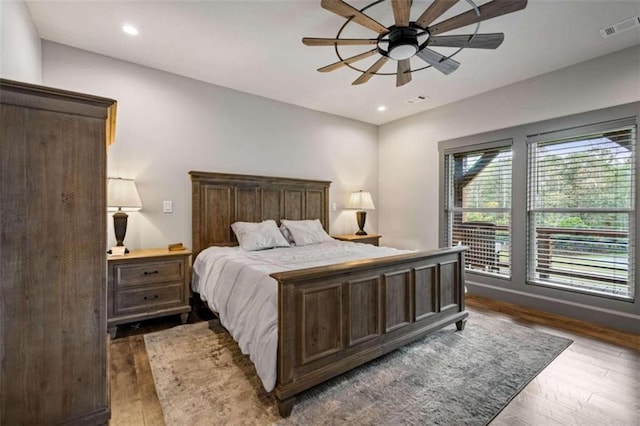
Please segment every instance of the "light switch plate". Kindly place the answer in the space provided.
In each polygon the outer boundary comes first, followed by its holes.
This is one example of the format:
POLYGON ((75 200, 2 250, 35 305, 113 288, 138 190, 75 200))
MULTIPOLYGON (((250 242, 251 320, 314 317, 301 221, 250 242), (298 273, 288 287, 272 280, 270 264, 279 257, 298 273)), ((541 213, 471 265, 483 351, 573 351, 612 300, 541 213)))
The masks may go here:
POLYGON ((163 201, 163 212, 166 213, 172 213, 173 209, 172 206, 172 201, 163 201))
POLYGON ((333 203, 331 204, 332 212, 336 212, 337 210, 337 204, 335 203, 333 203))

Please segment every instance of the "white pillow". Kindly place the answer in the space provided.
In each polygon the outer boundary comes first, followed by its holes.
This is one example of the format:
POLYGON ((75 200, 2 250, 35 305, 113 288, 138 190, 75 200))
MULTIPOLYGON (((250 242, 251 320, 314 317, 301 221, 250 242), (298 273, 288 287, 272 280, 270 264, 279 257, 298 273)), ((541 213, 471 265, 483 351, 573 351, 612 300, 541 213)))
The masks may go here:
POLYGON ((334 241, 324 230, 321 223, 318 219, 312 220, 297 220, 295 221, 282 219, 281 222, 290 232, 296 245, 299 246, 314 244, 325 242, 334 241))
POLYGON ((290 246, 279 230, 274 220, 267 220, 260 223, 246 222, 234 222, 231 226, 242 249, 248 251, 252 251, 268 249, 276 247, 288 247, 290 246))

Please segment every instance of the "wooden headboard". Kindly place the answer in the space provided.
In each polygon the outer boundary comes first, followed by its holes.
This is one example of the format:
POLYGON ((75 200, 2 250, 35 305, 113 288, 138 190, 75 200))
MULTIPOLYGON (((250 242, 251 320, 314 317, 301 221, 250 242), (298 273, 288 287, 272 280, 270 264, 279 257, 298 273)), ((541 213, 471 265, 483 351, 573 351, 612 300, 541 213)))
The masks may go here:
POLYGON ((300 220, 305 219, 319 219, 325 230, 329 233, 329 189, 331 182, 324 181, 219 173, 189 171, 192 183, 192 237, 194 258, 204 249, 213 245, 223 246, 238 245, 230 225, 237 221, 256 222, 273 218, 279 224, 280 219, 300 220))

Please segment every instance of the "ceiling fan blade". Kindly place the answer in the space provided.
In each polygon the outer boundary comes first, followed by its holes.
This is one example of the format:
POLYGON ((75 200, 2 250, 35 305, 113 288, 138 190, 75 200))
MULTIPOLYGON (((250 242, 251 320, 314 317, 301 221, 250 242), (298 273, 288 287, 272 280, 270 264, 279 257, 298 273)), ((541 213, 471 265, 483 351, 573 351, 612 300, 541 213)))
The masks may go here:
POLYGON ((432 66, 436 69, 445 74, 450 74, 458 68, 460 64, 456 61, 452 59, 448 59, 444 56, 434 51, 427 48, 425 48, 417 53, 418 58, 419 57, 432 66))
POLYGON ((374 45, 377 43, 377 39, 345 39, 323 38, 318 38, 304 37, 302 40, 303 44, 310 46, 320 46, 343 45, 374 45))
POLYGON ((410 9, 412 4, 412 0, 392 0, 392 4, 395 21, 395 25, 398 27, 408 27, 410 19, 410 9))
POLYGON ((377 54, 377 49, 373 49, 364 53, 347 58, 343 60, 323 67, 318 69, 317 71, 322 72, 327 72, 335 70, 340 68, 346 65, 369 57, 377 54))
POLYGON ((352 17, 352 21, 359 24, 380 34, 388 32, 387 28, 372 18, 363 13, 341 0, 321 0, 321 7, 336 14, 348 19, 352 17))
POLYGON ((415 22, 421 27, 426 29, 429 24, 430 24, 438 18, 457 3, 460 0, 435 0, 423 13, 415 22))
POLYGON ((396 87, 399 87, 410 82, 412 78, 411 71, 410 63, 410 59, 405 59, 397 62, 397 72, 396 87))
POLYGON ((527 4, 527 0, 494 0, 479 7, 480 15, 476 15, 475 10, 471 10, 446 20, 428 28, 431 35, 435 35, 472 24, 520 10, 525 8, 527 4))
POLYGON ((462 35, 440 36, 436 36, 429 38, 428 43, 429 46, 440 47, 452 47, 488 49, 495 49, 501 45, 504 40, 504 33, 492 33, 490 34, 462 35))
POLYGON ((352 82, 352 85, 357 85, 365 83, 370 80, 373 75, 388 61, 388 57, 383 56, 377 61, 359 77, 359 78, 352 82))

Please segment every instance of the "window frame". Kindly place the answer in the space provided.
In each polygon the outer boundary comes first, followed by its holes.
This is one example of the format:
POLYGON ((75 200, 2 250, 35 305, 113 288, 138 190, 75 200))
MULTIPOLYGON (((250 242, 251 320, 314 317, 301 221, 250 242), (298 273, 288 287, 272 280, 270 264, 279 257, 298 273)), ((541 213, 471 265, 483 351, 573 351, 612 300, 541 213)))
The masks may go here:
POLYGON ((607 298, 627 302, 634 302, 638 289, 635 283, 638 271, 635 266, 636 252, 638 243, 636 225, 633 219, 637 214, 638 184, 638 128, 635 117, 593 123, 566 129, 549 131, 526 136, 527 165, 526 180, 526 197, 527 201, 526 212, 526 235, 525 280, 527 285, 544 287, 602 298, 607 298), (571 213, 574 212, 607 213, 628 214, 629 219, 628 240, 628 276, 627 280, 628 294, 623 296, 612 293, 590 289, 574 285, 536 279, 537 256, 536 243, 536 213, 571 213), (592 136, 596 134, 609 132, 628 128, 632 132, 631 153, 631 174, 630 178, 631 192, 630 208, 563 208, 535 207, 535 196, 531 191, 538 179, 537 158, 532 158, 535 154, 539 144, 544 144, 592 136))
POLYGON ((444 218, 441 229, 441 246, 452 245, 457 244, 453 239, 453 229, 452 218, 455 213, 463 213, 466 211, 464 207, 458 207, 451 205, 454 181, 450 178, 451 172, 448 162, 448 158, 463 154, 471 154, 484 151, 497 150, 508 150, 511 154, 511 176, 510 180, 511 186, 510 203, 508 208, 474 208, 473 211, 482 211, 496 213, 509 213, 509 274, 505 275, 501 274, 463 267, 466 273, 482 275, 500 280, 510 281, 513 276, 513 254, 512 250, 513 244, 512 238, 513 220, 513 139, 511 138, 497 140, 458 147, 446 149, 442 151, 442 156, 444 176, 444 198, 439 210, 444 218))
MULTIPOLYGON (((587 125, 623 119, 632 119, 638 129, 640 121, 640 102, 634 101, 629 103, 606 107, 567 115, 563 109, 553 108, 549 111, 535 110, 528 111, 525 122, 520 115, 499 117, 491 123, 473 121, 473 117, 461 117, 459 121, 453 124, 448 139, 440 138, 435 149, 438 160, 437 206, 431 210, 437 217, 438 225, 436 229, 439 247, 445 247, 444 182, 444 152, 463 151, 474 145, 479 146, 487 141, 513 139, 512 226, 512 279, 508 280, 477 274, 466 273, 466 285, 469 292, 480 296, 502 300, 517 304, 599 323, 609 327, 635 330, 640 313, 640 285, 636 285, 632 300, 615 299, 527 283, 525 265, 527 253, 526 247, 527 209, 526 187, 527 137, 553 130, 570 129, 587 125), (480 128, 480 132, 472 130, 480 128)), ((640 173, 636 173, 635 211, 640 212, 640 173)), ((640 217, 635 217, 634 222, 636 244, 640 244, 640 217)), ((636 247, 634 263, 640 266, 640 247, 636 247)), ((640 164, 640 147, 636 153, 636 164, 640 164)), ((425 217, 429 222, 432 217, 425 217)))

